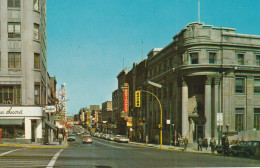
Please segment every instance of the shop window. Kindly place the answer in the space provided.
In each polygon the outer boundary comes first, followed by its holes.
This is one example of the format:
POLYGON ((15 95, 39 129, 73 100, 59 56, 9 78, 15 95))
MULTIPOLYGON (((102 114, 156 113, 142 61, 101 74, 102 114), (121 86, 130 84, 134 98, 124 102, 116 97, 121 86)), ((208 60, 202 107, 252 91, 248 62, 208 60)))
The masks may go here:
POLYGON ((36 53, 34 55, 34 68, 36 69, 40 69, 40 54, 36 53))
POLYGON ((255 78, 254 81, 254 93, 260 93, 260 78, 255 78))
POLYGON ((8 68, 21 68, 21 53, 8 53, 8 68))
POLYGON ((20 8, 20 0, 8 0, 8 8, 20 8))
POLYGON ((256 130, 260 130, 260 108, 255 108, 254 111, 254 127, 256 130))
POLYGON ((21 104, 21 86, 19 85, 16 85, 12 86, 0 86, 0 104, 19 104, 17 105, 21 104))
POLYGON ((198 64, 198 53, 190 53, 190 58, 191 64, 198 64))
POLYGON ((240 131, 244 130, 244 108, 236 108, 235 111, 235 131, 240 131))
POLYGON ((239 65, 244 65, 244 54, 238 54, 237 56, 237 60, 239 65))
POLYGON ((218 54, 214 53, 209 53, 209 63, 211 64, 215 64, 216 62, 216 55, 218 54))
POLYGON ((235 92, 238 93, 244 93, 245 91, 245 82, 244 78, 236 78, 236 83, 235 92))
POLYGON ((14 22, 16 23, 12 22, 9 22, 8 25, 8 38, 21 38, 21 28, 20 23, 14 22))

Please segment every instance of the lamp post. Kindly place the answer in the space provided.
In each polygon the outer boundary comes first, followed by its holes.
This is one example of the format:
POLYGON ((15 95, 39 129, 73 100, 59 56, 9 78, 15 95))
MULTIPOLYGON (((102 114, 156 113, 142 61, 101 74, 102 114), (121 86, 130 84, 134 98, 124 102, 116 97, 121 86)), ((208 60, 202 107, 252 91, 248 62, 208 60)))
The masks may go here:
POLYGON ((227 131, 227 135, 228 137, 229 129, 229 124, 226 124, 227 131))

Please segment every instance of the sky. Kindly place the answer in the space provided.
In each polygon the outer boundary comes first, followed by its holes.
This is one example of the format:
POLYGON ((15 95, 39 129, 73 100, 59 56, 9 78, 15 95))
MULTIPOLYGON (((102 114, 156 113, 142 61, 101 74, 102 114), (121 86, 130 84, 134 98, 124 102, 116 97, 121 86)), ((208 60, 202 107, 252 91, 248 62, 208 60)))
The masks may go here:
MULTIPOLYGON (((80 108, 92 105, 102 105, 103 102, 112 101, 112 92, 117 89, 117 76, 125 66, 130 70, 134 62, 139 63, 143 58, 147 58, 147 54, 154 48, 163 48, 173 41, 173 36, 177 34, 190 23, 198 21, 198 0, 47 0, 47 37, 48 71, 51 76, 55 76, 58 84, 56 88, 60 88, 60 84, 66 82, 67 98, 67 113, 70 115, 78 113, 80 108)), ((260 35, 260 0, 200 0, 200 21, 207 25, 212 25, 215 27, 231 27, 236 29, 236 33, 243 34, 247 34, 260 35)))

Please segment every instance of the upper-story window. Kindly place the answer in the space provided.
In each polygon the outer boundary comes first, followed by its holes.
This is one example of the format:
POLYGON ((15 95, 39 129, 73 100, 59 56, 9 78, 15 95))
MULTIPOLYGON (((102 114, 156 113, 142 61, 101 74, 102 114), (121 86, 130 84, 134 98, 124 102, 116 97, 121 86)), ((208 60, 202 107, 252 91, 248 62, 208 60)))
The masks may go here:
POLYGON ((254 81, 254 93, 260 93, 260 78, 255 78, 254 81))
POLYGON ((21 30, 20 23, 9 22, 8 25, 8 38, 21 38, 21 30))
POLYGON ((34 0, 34 2, 33 6, 34 10, 39 11, 39 0, 34 0))
POLYGON ((8 68, 21 68, 21 53, 8 53, 8 68))
POLYGON ((244 65, 244 54, 238 54, 237 56, 237 60, 239 65, 244 65))
POLYGON ((198 53, 190 53, 190 56, 191 64, 198 64, 198 53))
POLYGON ((245 79, 243 78, 236 78, 235 82, 236 82, 235 92, 238 93, 244 93, 245 91, 245 79))
POLYGON ((39 40, 40 39, 40 35, 39 26, 40 28, 39 24, 34 24, 34 39, 39 40))
POLYGON ((21 85, 0 85, 0 104, 21 104, 21 85))
POLYGON ((20 0, 8 0, 8 8, 20 8, 20 0))
POLYGON ((216 62, 216 55, 218 54, 214 53, 211 53, 210 51, 209 56, 209 63, 211 64, 215 64, 216 62))
POLYGON ((256 55, 256 65, 259 66, 260 66, 260 55, 256 55))
POLYGON ((40 69, 40 54, 36 53, 34 55, 34 68, 36 69, 40 69))

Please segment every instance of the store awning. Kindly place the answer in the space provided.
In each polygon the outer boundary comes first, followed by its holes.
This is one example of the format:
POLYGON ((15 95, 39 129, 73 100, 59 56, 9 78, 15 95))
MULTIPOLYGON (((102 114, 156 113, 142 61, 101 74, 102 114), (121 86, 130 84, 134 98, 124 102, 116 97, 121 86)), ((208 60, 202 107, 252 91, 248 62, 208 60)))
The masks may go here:
POLYGON ((45 119, 44 118, 44 122, 51 128, 55 130, 57 130, 57 129, 56 125, 53 124, 45 119))
POLYGON ((0 119, 0 125, 22 125, 23 121, 23 119, 0 119))

